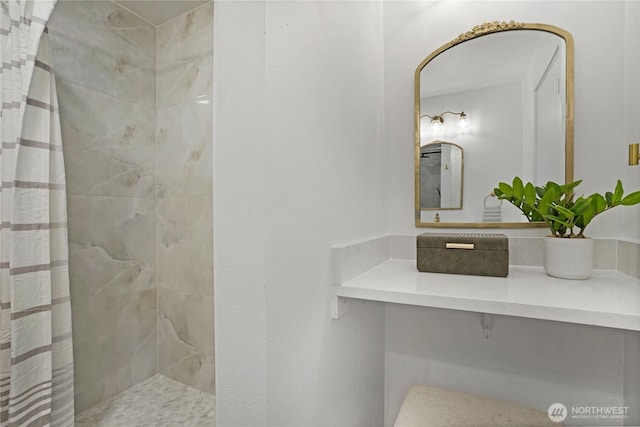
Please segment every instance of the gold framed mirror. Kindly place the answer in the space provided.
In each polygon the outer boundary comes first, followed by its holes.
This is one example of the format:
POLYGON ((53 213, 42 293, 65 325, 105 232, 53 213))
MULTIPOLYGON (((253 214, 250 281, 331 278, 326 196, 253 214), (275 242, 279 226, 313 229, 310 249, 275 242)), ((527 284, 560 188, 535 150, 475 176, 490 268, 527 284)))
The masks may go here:
POLYGON ((574 96, 574 46, 571 34, 553 25, 510 22, 483 23, 430 53, 417 67, 415 75, 414 119, 415 157, 415 227, 486 228, 514 228, 543 227, 545 223, 528 223, 518 210, 508 204, 501 205, 487 201, 499 181, 511 181, 515 175, 541 185, 550 180, 573 182, 574 96), (444 140, 464 150, 464 173, 461 180, 459 205, 436 205, 422 198, 431 196, 423 191, 424 187, 438 188, 421 170, 424 147, 433 148, 444 140), (491 214, 487 215, 487 206, 491 207, 491 214))

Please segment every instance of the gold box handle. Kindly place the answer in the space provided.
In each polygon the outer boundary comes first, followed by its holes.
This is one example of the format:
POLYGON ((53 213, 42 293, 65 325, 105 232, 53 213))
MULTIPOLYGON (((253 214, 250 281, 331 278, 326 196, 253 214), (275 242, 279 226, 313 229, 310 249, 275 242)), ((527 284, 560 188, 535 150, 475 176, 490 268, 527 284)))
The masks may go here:
POLYGON ((472 243, 446 243, 446 248, 449 249, 460 249, 473 250, 476 246, 472 243))

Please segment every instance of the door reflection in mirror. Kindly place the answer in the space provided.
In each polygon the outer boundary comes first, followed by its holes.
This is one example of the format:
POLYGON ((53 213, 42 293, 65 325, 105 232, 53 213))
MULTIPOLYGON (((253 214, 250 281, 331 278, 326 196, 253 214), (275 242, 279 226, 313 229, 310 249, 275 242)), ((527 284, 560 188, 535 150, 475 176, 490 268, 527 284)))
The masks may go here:
POLYGON ((439 141, 421 146, 420 153, 420 191, 421 209, 462 209, 463 191, 463 148, 453 143, 439 141))

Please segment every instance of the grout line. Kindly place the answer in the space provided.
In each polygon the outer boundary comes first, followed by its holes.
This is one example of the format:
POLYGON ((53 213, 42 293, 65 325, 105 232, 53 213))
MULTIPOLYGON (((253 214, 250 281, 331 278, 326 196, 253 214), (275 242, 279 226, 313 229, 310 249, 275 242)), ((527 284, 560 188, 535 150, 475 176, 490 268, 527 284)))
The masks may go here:
POLYGON ((114 0, 109 0, 113 3, 124 10, 152 26, 155 28, 159 27, 158 26, 152 23, 143 17, 136 13, 132 11, 118 2, 114 0))
MULTIPOLYGON (((194 12, 201 8, 203 8, 207 6, 211 3, 213 3, 213 0, 209 0, 211 1, 207 1, 200 5, 186 11, 162 23, 158 25, 158 27, 162 26, 176 20, 189 13, 194 12)), ((160 2, 163 0, 157 0, 156 1, 160 2)))
MULTIPOLYGON (((161 26, 171 22, 181 17, 186 14, 190 13, 206 6, 213 2, 213 0, 207 1, 178 15, 163 22, 158 24, 154 24, 147 19, 135 12, 134 12, 125 6, 121 4, 116 0, 110 0, 110 1, 134 16, 151 25, 157 29, 161 26)), ((154 3, 160 3, 165 0, 155 0, 154 3)))
POLYGON ((158 160, 159 156, 158 143, 158 132, 159 94, 159 45, 158 41, 159 37, 159 28, 157 25, 155 28, 155 78, 155 115, 154 120, 155 148, 154 155, 155 153, 155 270, 156 306, 156 372, 160 374, 160 328, 159 316, 160 314, 158 276, 158 250, 159 234, 158 219, 159 215, 158 202, 158 160))
POLYGON ((122 96, 109 93, 99 89, 90 87, 81 83, 69 80, 63 77, 56 77, 56 82, 61 82, 62 86, 67 85, 75 87, 75 88, 85 90, 94 94, 102 95, 102 96, 115 99, 123 102, 129 104, 142 108, 147 109, 155 109, 157 106, 146 104, 138 100, 129 99, 122 96))

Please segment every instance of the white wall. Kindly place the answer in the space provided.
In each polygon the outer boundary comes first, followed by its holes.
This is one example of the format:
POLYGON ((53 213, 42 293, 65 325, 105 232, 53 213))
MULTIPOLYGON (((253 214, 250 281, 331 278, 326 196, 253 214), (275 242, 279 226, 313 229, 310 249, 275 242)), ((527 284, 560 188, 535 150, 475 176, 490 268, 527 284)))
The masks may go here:
POLYGON ((214 65, 215 90, 214 215, 218 425, 364 426, 382 424, 384 403, 384 310, 381 304, 356 304, 338 321, 330 320, 330 247, 337 243, 384 233, 383 166, 383 105, 382 4, 373 2, 220 2, 215 2, 214 65))
MULTIPOLYGON (((624 97, 624 139, 625 143, 640 142, 640 80, 639 76, 640 64, 640 9, 640 2, 625 2, 625 26, 626 30, 625 45, 626 54, 624 61, 625 69, 624 80, 625 86, 624 97)), ((624 383, 625 404, 634 407, 632 418, 640 421, 640 334, 626 331, 624 343, 625 347, 623 376, 627 379, 624 383)), ((625 171, 625 181, 628 187, 635 182, 635 189, 640 188, 640 166, 626 166, 625 171)), ((628 221, 629 232, 628 237, 640 242, 640 215, 636 215, 628 221), (635 228, 636 234, 632 234, 635 228)))
MULTIPOLYGON (((640 171, 627 166, 627 144, 640 138, 638 119, 640 101, 638 75, 640 6, 633 2, 588 2, 479 1, 475 2, 384 2, 385 46, 385 125, 387 144, 386 199, 388 233, 393 234, 416 234, 426 231, 413 228, 413 70, 433 50, 479 23, 496 20, 549 23, 564 28, 573 34, 575 41, 575 178, 584 180, 583 193, 610 190, 621 177, 629 191, 638 188, 640 171), (608 118, 603 126, 602 115, 608 118)), ((495 316, 492 338, 483 340, 480 314, 390 305, 386 308, 386 402, 385 425, 391 425, 403 396, 410 384, 425 382, 517 401, 544 409, 555 400, 568 405, 631 405, 631 424, 640 423, 640 366, 639 334, 603 328, 495 316)), ((598 217, 587 230, 592 236, 638 240, 640 206, 611 212, 606 224, 598 217)), ((541 230, 499 230, 509 235, 546 234, 541 230)))
POLYGON ((215 322, 217 425, 222 426, 264 425, 266 417, 266 349, 264 252, 266 247, 265 224, 265 155, 268 145, 265 141, 266 128, 265 119, 265 39, 264 2, 233 2, 215 1, 214 6, 214 126, 214 150, 213 183, 215 322))
POLYGON ((383 309, 379 305, 357 307, 338 322, 329 319, 330 251, 332 244, 378 234, 384 230, 384 213, 382 193, 383 108, 382 6, 378 3, 322 2, 268 2, 266 10, 267 34, 267 132, 265 205, 266 211, 267 349, 268 425, 318 425, 337 426, 374 425, 381 419, 383 408, 383 309))
MULTIPOLYGON (((623 137, 624 143, 640 142, 640 80, 639 76, 640 64, 640 12, 640 2, 628 1, 625 4, 625 28, 624 85, 623 118, 624 128, 623 137)), ((626 228, 625 236, 640 243, 640 214, 636 212, 636 216, 630 216, 622 227, 626 228)), ((634 189, 640 189, 640 167, 636 166, 624 166, 625 177, 624 181, 629 190, 634 189)))

